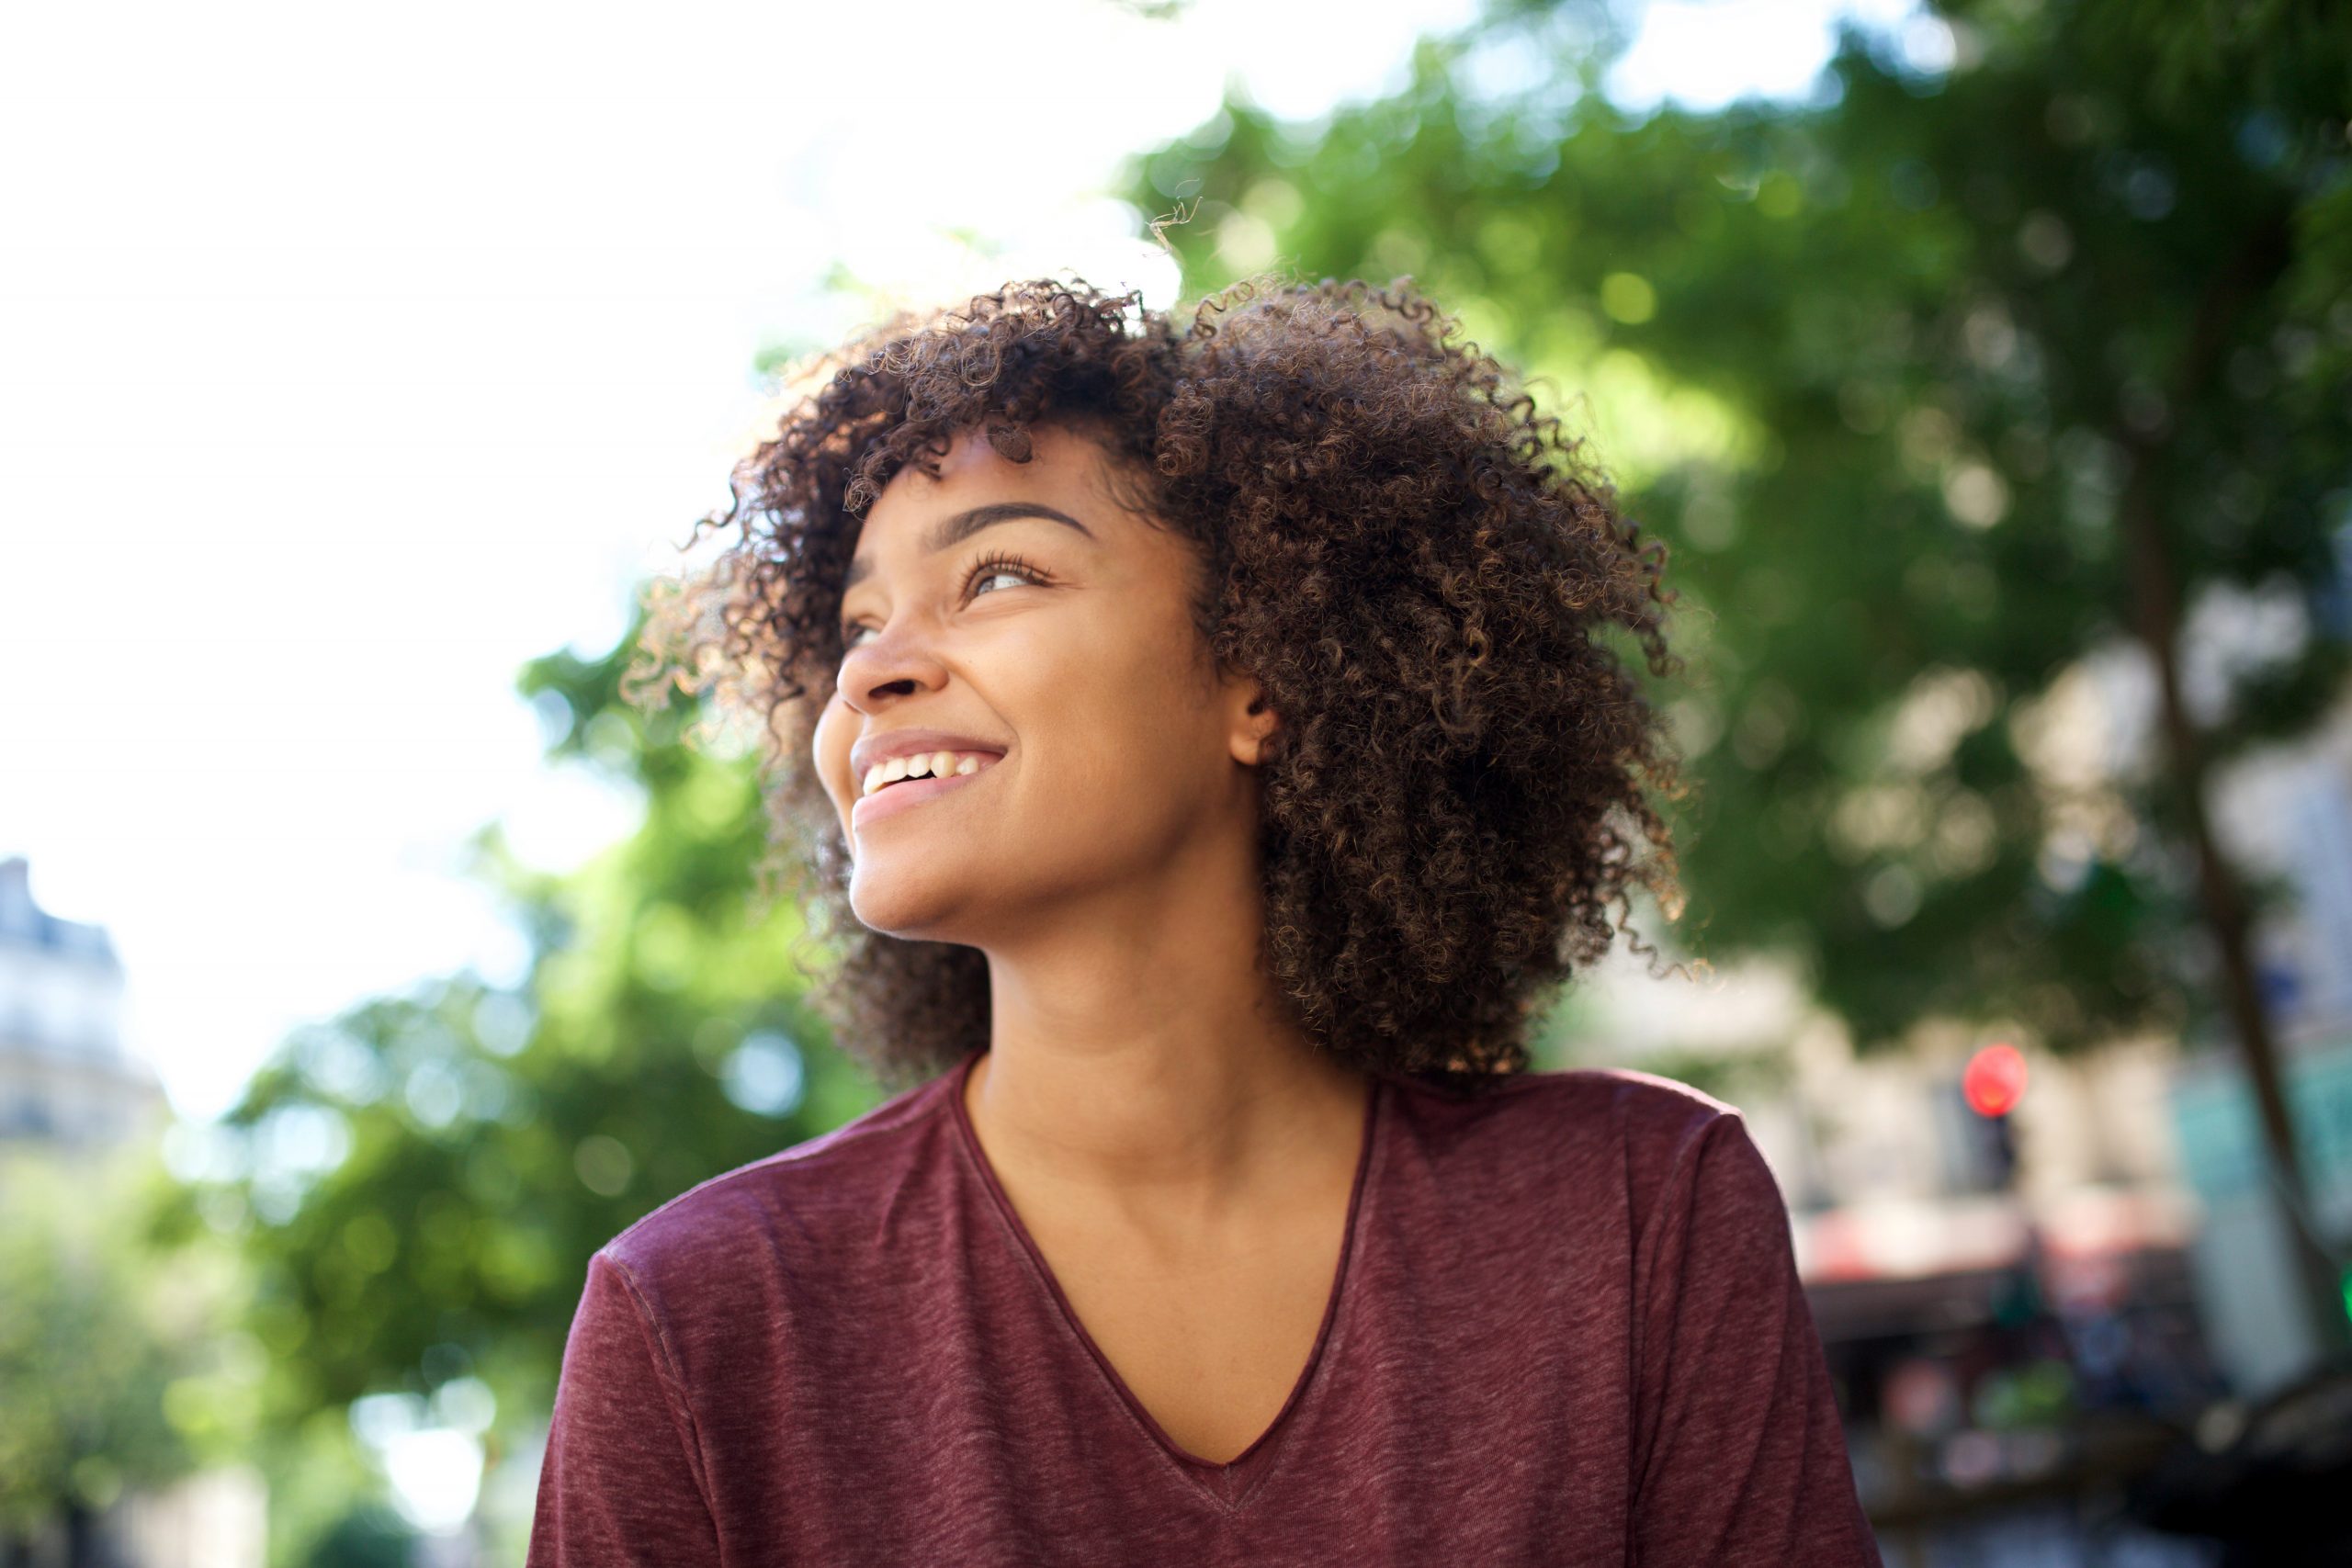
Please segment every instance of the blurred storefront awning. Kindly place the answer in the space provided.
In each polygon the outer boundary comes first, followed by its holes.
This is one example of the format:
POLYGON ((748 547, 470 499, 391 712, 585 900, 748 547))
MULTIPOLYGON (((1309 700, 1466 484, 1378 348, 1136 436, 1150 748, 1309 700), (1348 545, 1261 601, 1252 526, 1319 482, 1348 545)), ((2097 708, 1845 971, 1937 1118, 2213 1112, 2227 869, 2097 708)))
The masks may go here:
POLYGON ((2193 1229, 2193 1208, 2184 1193, 2152 1188, 2083 1187, 2028 1205, 2011 1193, 1980 1194, 1936 1199, 1888 1199, 1792 1216, 1792 1235, 1800 1273, 1825 1340, 1963 1326, 1993 1316, 2019 1268, 2034 1267, 2056 1305, 2068 1308, 2109 1305, 2129 1291, 2141 1255, 2179 1253, 2193 1229))

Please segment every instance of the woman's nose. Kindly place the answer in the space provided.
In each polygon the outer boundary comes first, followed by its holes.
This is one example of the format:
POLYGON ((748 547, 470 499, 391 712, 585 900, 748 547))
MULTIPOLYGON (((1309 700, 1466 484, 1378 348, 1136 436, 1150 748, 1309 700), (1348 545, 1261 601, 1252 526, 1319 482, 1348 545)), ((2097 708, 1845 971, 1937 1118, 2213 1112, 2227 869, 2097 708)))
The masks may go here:
POLYGON ((927 632, 909 618, 902 618, 854 643, 844 655, 838 677, 838 686, 847 703, 864 712, 875 705, 923 689, 936 689, 944 675, 927 632))

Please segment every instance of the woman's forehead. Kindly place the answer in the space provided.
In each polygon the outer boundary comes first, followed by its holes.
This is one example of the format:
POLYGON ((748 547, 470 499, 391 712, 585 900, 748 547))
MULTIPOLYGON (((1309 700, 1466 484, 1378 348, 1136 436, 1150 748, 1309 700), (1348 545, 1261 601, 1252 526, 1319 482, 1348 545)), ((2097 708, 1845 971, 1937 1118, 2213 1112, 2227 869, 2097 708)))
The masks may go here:
POLYGON ((1030 460, 1017 463, 1003 457, 978 429, 958 432, 948 453, 938 459, 940 471, 936 478, 910 464, 892 478, 867 511, 858 535, 857 553, 866 555, 877 537, 918 526, 930 517, 980 502, 1033 500, 1047 502, 1084 521, 1099 539, 1106 532, 1094 519, 1113 508, 1106 482, 1105 456, 1093 441, 1057 426, 1032 427, 1030 460))

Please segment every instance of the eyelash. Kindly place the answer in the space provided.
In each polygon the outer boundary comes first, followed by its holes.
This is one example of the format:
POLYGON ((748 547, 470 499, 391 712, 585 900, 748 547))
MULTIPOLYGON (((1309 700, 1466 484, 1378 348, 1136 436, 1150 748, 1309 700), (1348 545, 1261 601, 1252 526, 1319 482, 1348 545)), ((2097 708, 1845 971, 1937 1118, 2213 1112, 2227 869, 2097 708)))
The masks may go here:
MULTIPOLYGON (((968 602, 975 584, 991 575, 1008 573, 1023 577, 1033 585, 1042 585, 1047 580, 1045 573, 1015 552, 997 550, 974 562, 964 577, 961 596, 962 601, 968 602)), ((851 624, 842 628, 842 640, 845 649, 853 645, 856 632, 865 628, 860 624, 851 624)))

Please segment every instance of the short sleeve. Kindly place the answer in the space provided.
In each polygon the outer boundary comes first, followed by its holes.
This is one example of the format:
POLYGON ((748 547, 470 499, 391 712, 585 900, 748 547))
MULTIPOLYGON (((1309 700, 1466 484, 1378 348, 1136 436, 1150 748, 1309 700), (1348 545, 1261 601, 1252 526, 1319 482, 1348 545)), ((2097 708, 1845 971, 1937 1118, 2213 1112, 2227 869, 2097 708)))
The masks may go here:
POLYGON ((1725 1111, 1690 1135, 1681 1150, 1637 1255, 1641 1292, 1629 1562, 1642 1568, 1704 1562, 1714 1568, 1765 1568, 1803 1562, 1812 1568, 1883 1568, 1872 1531, 1860 1504, 1824 1352, 1797 1274, 1786 1208, 1775 1179, 1737 1113, 1725 1111))
POLYGON ((526 1552, 526 1568, 720 1568, 718 1536, 703 1483, 699 1447, 689 1408, 674 1380, 654 1320, 624 1265, 599 1250, 590 1260, 586 1282, 567 1339, 526 1552))

